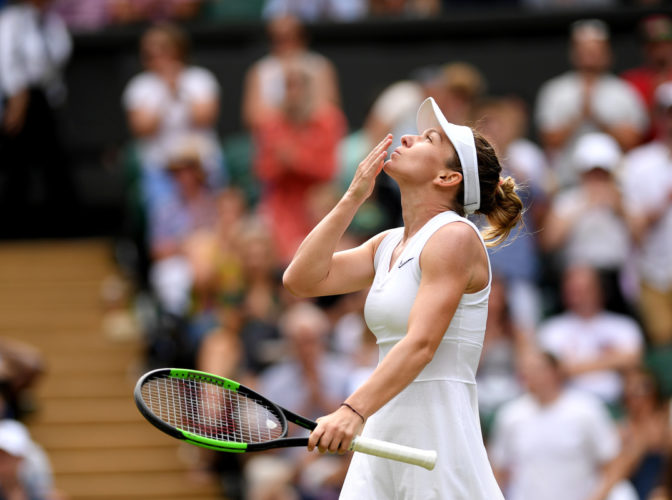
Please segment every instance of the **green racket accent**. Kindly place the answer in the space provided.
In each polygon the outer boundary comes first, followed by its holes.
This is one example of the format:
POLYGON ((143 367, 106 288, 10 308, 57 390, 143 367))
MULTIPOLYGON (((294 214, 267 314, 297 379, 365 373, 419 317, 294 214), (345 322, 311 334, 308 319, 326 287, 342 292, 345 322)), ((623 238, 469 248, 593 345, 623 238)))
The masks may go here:
POLYGON ((192 444, 218 451, 224 451, 236 453, 244 453, 248 447, 247 443, 241 443, 211 439, 180 429, 180 430, 187 441, 192 444))
POLYGON ((240 386, 240 383, 221 377, 215 376, 211 374, 195 370, 181 369, 170 369, 170 375, 177 378, 198 380, 218 385, 230 390, 237 392, 240 386))

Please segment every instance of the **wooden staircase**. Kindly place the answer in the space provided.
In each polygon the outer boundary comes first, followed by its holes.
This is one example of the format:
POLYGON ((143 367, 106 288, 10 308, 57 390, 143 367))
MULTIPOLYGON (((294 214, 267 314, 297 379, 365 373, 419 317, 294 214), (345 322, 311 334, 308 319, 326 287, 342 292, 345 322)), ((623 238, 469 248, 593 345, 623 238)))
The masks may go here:
POLYGON ((100 291, 104 278, 116 273, 109 242, 102 240, 77 240, 61 242, 0 243, 0 337, 14 338, 38 347, 46 360, 47 372, 38 383, 35 395, 38 410, 26 420, 35 441, 45 448, 53 466, 56 487, 70 500, 214 500, 220 498, 214 479, 193 475, 179 453, 181 444, 156 430, 140 416, 133 402, 132 390, 142 368, 141 340, 137 335, 117 340, 105 335, 102 326, 104 315, 100 291))

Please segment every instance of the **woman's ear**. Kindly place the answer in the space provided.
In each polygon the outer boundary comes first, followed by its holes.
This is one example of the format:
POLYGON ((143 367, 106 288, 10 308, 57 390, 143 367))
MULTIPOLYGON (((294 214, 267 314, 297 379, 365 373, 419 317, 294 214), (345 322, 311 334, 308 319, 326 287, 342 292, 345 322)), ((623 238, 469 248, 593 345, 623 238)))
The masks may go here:
POLYGON ((451 170, 442 170, 437 176, 434 181, 435 184, 441 187, 450 187, 459 185, 462 180, 462 174, 459 172, 451 170))

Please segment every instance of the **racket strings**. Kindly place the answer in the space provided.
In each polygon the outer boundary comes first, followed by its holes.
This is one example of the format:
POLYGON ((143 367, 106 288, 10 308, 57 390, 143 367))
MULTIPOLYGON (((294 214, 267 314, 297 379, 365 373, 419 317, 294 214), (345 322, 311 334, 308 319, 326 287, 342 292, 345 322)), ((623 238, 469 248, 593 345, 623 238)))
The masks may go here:
POLYGON ((176 428, 209 439, 239 443, 260 443, 283 437, 283 424, 275 413, 255 400, 237 392, 204 381, 166 376, 152 379, 142 387, 141 392, 145 404, 159 419, 176 428))

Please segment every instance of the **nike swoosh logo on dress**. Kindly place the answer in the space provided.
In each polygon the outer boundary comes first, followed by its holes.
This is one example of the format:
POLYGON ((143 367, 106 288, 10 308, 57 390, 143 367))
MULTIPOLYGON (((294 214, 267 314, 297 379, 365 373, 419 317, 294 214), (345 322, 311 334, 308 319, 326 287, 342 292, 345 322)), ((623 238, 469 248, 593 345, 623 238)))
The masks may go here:
POLYGON ((399 264, 398 268, 400 268, 412 260, 413 260, 414 257, 412 257, 404 261, 399 264))

